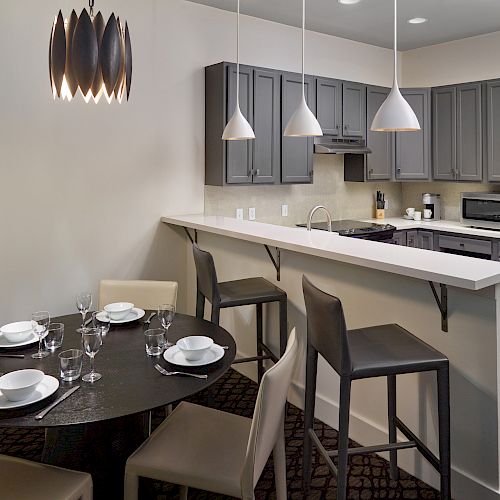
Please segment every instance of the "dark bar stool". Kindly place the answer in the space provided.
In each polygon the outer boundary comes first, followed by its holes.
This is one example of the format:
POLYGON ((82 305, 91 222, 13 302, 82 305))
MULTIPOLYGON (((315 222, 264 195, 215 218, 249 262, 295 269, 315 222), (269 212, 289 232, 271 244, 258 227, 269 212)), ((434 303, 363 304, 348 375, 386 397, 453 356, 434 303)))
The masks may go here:
POLYGON ((258 361, 258 380, 260 384, 264 371, 263 360, 270 359, 276 363, 279 359, 267 346, 263 340, 263 303, 279 302, 280 342, 280 357, 285 353, 287 339, 287 293, 265 279, 260 277, 218 283, 213 257, 209 252, 201 250, 196 243, 193 243, 193 252, 197 275, 197 294, 196 315, 199 319, 204 317, 205 298, 212 304, 211 321, 218 325, 220 316, 220 309, 224 308, 255 304, 257 317, 257 355, 253 357, 236 359, 235 363, 258 361))
POLYGON ((337 500, 346 500, 348 456, 354 454, 390 451, 390 479, 398 479, 397 450, 415 447, 441 475, 441 500, 451 500, 449 369, 449 361, 445 356, 398 325, 394 324, 370 327, 347 331, 342 305, 339 299, 320 290, 303 275, 303 287, 307 316, 307 330, 308 334, 306 372, 304 452, 303 465, 305 491, 309 491, 311 477, 312 443, 316 446, 337 479, 338 488, 337 500), (439 460, 396 415, 396 375, 436 370, 438 389, 439 436, 439 460), (351 382, 355 380, 386 375, 388 384, 388 400, 389 444, 355 448, 348 448, 348 437, 351 382), (340 376, 340 392, 338 450, 329 452, 323 447, 313 429, 316 387, 318 352, 331 365, 340 376), (396 436, 398 428, 409 441, 398 443, 396 436), (338 457, 338 466, 334 465, 332 457, 338 457))

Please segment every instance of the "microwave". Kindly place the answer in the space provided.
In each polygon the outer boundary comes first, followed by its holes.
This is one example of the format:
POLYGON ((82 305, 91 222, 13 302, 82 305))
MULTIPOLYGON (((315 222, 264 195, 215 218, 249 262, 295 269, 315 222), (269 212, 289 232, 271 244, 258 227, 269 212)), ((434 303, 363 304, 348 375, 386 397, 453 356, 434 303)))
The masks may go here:
POLYGON ((460 208, 460 221, 463 225, 483 228, 500 230, 500 193, 487 193, 473 192, 471 193, 461 193, 460 208))

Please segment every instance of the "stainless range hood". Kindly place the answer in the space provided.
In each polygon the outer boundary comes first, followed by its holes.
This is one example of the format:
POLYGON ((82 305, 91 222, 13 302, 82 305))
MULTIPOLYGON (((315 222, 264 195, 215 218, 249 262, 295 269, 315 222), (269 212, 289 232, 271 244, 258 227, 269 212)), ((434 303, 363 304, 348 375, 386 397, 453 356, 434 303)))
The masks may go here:
POLYGON ((315 139, 314 149, 314 153, 319 154, 358 154, 362 155, 371 153, 371 150, 366 145, 366 141, 363 139, 339 139, 327 136, 322 136, 315 139))

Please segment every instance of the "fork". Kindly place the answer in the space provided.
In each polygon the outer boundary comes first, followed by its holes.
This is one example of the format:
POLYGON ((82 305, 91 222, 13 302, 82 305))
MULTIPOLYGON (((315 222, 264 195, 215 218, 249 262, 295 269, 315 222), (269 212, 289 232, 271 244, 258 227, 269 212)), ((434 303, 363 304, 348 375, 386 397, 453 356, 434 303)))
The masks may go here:
POLYGON ((203 374, 205 375, 200 375, 191 373, 176 371, 170 372, 166 370, 158 364, 153 365, 157 371, 166 376, 171 376, 175 375, 186 376, 202 379, 207 379, 209 375, 203 374))

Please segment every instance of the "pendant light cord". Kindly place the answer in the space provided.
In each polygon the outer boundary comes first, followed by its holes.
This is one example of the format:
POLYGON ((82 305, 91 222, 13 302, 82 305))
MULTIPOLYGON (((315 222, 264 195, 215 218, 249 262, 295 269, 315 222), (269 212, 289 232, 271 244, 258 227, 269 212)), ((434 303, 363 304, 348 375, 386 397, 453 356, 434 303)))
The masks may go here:
POLYGON ((304 100, 305 100, 305 0, 302 0, 302 92, 304 100))
POLYGON ((240 40, 240 0, 237 0, 237 71, 236 94, 236 99, 237 107, 239 107, 239 81, 240 73, 239 69, 240 47, 239 48, 240 40))
POLYGON ((394 0, 394 86, 398 87, 398 78, 397 73, 398 69, 397 60, 397 0, 394 0))
POLYGON ((89 5, 90 17, 93 17, 94 0, 89 0, 89 5))

